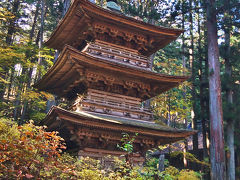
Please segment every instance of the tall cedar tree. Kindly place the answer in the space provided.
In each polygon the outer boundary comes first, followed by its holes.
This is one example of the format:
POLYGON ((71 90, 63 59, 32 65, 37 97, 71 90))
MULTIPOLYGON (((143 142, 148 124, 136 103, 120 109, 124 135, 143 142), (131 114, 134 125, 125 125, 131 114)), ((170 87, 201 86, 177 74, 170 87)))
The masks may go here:
POLYGON ((209 82, 210 112, 210 140, 211 144, 210 147, 211 169, 211 180, 219 180, 226 179, 225 155, 224 145, 223 124, 222 102, 221 95, 220 67, 219 56, 219 51, 217 39, 217 26, 216 11, 215 4, 216 6, 215 0, 206 0, 207 12, 207 20, 208 52, 209 74, 209 82))

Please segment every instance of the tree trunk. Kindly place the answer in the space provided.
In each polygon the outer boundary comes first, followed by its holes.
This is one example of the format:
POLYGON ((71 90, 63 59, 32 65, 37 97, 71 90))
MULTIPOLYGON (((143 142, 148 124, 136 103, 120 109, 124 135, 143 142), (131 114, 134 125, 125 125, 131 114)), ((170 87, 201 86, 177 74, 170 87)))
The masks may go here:
MULTIPOLYGON (((227 103, 230 107, 231 108, 233 104, 233 99, 232 80, 232 68, 230 58, 230 38, 231 24, 230 9, 230 5, 228 0, 225 0, 224 3, 225 8, 226 8, 224 20, 225 20, 224 26, 225 25, 224 31, 225 35, 225 71, 227 83, 227 88, 226 93, 227 103)), ((227 127, 226 131, 227 137, 228 154, 227 163, 227 176, 229 180, 235 180, 235 159, 234 154, 235 156, 234 145, 234 119, 230 116, 231 117, 227 117, 227 127)), ((231 110, 232 109, 230 109, 229 114, 231 110)))
POLYGON ((10 78, 8 86, 6 92, 7 90, 7 100, 9 100, 11 93, 12 86, 13 82, 14 74, 15 71, 14 68, 11 68, 10 73, 10 78))
POLYGON ((30 39, 32 42, 32 38, 33 38, 36 25, 38 16, 39 15, 40 1, 41 0, 38 0, 36 7, 36 11, 35 11, 33 23, 30 33, 30 39))
POLYGON ((16 30, 16 21, 18 17, 17 18, 17 13, 19 8, 20 2, 19 0, 14 0, 13 4, 12 13, 14 16, 14 18, 10 19, 8 30, 6 38, 6 43, 9 45, 11 45, 13 41, 13 36, 16 30))
MULTIPOLYGON (((41 51, 43 47, 43 35, 44 27, 45 11, 45 0, 41 0, 41 24, 39 32, 39 50, 41 51)), ((38 71, 36 79, 38 80, 40 79, 42 74, 41 73, 40 67, 41 67, 43 59, 41 56, 41 52, 39 52, 38 65, 38 71)))
MULTIPOLYGON (((235 160, 236 158, 236 167, 239 167, 240 165, 240 154, 238 153, 235 154, 236 156, 235 160)), ((235 122, 235 127, 236 129, 240 129, 240 119, 239 116, 235 122)), ((237 93, 233 95, 235 96, 238 92, 238 95, 239 97, 240 87, 239 85, 234 92, 235 92, 237 93)), ((240 131, 236 131, 235 133, 235 137, 240 137, 240 131)), ((238 146, 240 145, 236 146, 236 152, 240 152, 240 146, 238 146)), ((238 111, 239 113, 239 110, 238 111)))
MULTIPOLYGON (((186 63, 185 52, 185 36, 183 31, 182 36, 182 62, 184 70, 183 74, 184 73, 185 74, 186 63)), ((182 29, 186 28, 185 27, 185 15, 182 11, 182 29)), ((183 7, 183 2, 182 4, 182 9, 183 7)))
MULTIPOLYGON (((209 149, 209 144, 207 144, 207 140, 209 140, 210 136, 210 118, 209 97, 209 91, 208 74, 209 70, 208 61, 208 48, 207 28, 207 20, 205 20, 204 27, 204 49, 205 61, 204 72, 203 76, 204 78, 203 80, 205 89, 204 94, 204 101, 205 119, 205 128, 206 132, 203 137, 204 138, 205 138, 204 142, 206 143, 206 148, 208 153, 208 157, 210 154, 209 149)), ((207 19, 206 15, 205 18, 206 19, 207 19)))
POLYGON ((103 7, 103 0, 100 0, 100 6, 103 7))
POLYGON ((62 19, 68 10, 71 4, 71 0, 64 0, 63 6, 62 19))
MULTIPOLYGON (((20 121, 21 119, 21 122, 24 122, 25 116, 28 109, 28 102, 29 101, 25 100, 23 102, 23 107, 21 117, 20 121)), ((30 90, 31 88, 32 78, 32 74, 33 68, 30 68, 28 71, 28 79, 26 87, 26 90, 30 90)))
MULTIPOLYGON (((206 136, 206 113, 205 109, 206 109, 204 97, 204 80, 207 79, 203 77, 203 60, 201 42, 202 38, 201 31, 200 14, 199 9, 197 9, 198 19, 197 18, 198 32, 198 60, 200 65, 199 66, 200 74, 199 72, 200 88, 200 99, 201 117, 202 132, 203 154, 203 159, 204 159, 208 157, 207 149, 206 136)), ((199 6, 201 5, 199 2, 199 6)))
MULTIPOLYGON (((186 72, 185 71, 186 65, 185 50, 185 36, 183 31, 182 36, 182 60, 183 70, 184 68, 183 73, 184 76, 186 72)), ((185 168, 187 167, 187 163, 186 154, 185 154, 188 150, 188 139, 186 139, 188 138, 184 139, 184 147, 183 151, 184 151, 183 163, 185 168)), ((184 29, 185 23, 185 15, 186 14, 182 13, 182 29, 184 29)), ((186 122, 184 122, 185 124, 185 128, 187 128, 188 124, 187 119, 183 120, 186 122)), ((184 86, 184 94, 183 98, 185 99, 186 89, 184 86)), ((183 1, 182 4, 183 6, 183 1)))
POLYGON ((40 34, 39 44, 39 48, 40 50, 43 46, 43 36, 44 26, 45 12, 45 0, 42 0, 41 3, 41 19, 40 34))
MULTIPOLYGON (((189 60, 190 64, 190 66, 192 69, 192 94, 193 108, 194 116, 192 120, 193 122, 193 129, 197 130, 197 105, 196 88, 196 73, 197 69, 196 68, 196 64, 194 58, 194 43, 193 26, 193 19, 192 15, 193 11, 192 10, 190 10, 189 14, 190 24, 190 31, 191 41, 190 50, 191 48, 189 60)), ((197 154, 198 148, 198 133, 197 133, 193 135, 193 150, 195 154, 197 154)), ((189 1, 190 9, 193 9, 192 8, 192 0, 189 1)))
POLYGON ((221 97, 221 88, 220 73, 219 50, 217 40, 217 25, 215 4, 215 0, 206 0, 207 10, 207 19, 208 41, 208 52, 209 74, 209 91, 210 103, 209 108, 210 106, 210 131, 211 135, 210 140, 211 144, 210 148, 211 160, 211 180, 219 180, 226 179, 225 155, 224 148, 223 124, 222 102, 221 97))
MULTIPOLYGON (((20 118, 20 121, 17 123, 21 125, 22 123, 23 125, 23 122, 21 118, 19 117, 23 116, 22 115, 22 108, 23 106, 22 101, 21 97, 22 99, 22 95, 26 89, 26 85, 23 79, 20 79, 19 83, 18 84, 18 88, 16 97, 14 103, 15 107, 14 112, 14 118, 15 120, 19 120, 19 118, 20 118)), ((25 68, 23 68, 21 74, 24 75, 27 71, 27 69, 25 68)))
MULTIPOLYGON (((20 113, 20 107, 19 109, 20 103, 20 89, 19 91, 18 89, 17 94, 15 97, 14 103, 14 107, 13 116, 15 121, 17 121, 20 113)), ((19 125, 19 122, 18 123, 19 125)))

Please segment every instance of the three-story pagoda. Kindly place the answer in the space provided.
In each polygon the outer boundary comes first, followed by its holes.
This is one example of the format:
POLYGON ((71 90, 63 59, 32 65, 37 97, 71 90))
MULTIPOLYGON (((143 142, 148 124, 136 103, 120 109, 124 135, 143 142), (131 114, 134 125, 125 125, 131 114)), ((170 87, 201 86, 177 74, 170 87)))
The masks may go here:
POLYGON ((193 131, 181 130, 160 125, 155 123, 150 109, 141 106, 141 102, 146 100, 177 86, 189 77, 183 76, 174 76, 156 73, 151 70, 150 55, 159 49, 164 47, 179 36, 183 31, 151 25, 123 15, 123 14, 99 7, 92 3, 86 0, 74 0, 68 11, 50 38, 46 43, 48 47, 56 49, 61 52, 56 63, 52 67, 35 86, 40 90, 46 91, 69 100, 70 104, 67 110, 53 105, 43 123, 49 126, 49 130, 57 130, 66 141, 69 149, 76 152, 81 156, 88 156, 100 159, 107 155, 113 155, 118 156, 122 154, 117 147, 122 137, 122 133, 128 133, 129 135, 138 134, 134 143, 134 162, 143 162, 146 151, 159 145, 175 142, 193 134, 193 131))

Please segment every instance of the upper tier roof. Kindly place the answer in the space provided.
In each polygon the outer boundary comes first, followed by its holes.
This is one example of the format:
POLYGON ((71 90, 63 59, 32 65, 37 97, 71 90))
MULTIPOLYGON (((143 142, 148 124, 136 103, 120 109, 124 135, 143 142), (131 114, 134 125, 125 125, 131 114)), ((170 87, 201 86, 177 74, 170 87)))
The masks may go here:
POLYGON ((71 45, 76 48, 79 48, 83 46, 85 40, 91 41, 97 39, 111 41, 110 43, 114 43, 120 45, 127 46, 131 48, 138 49, 139 52, 144 55, 150 55, 155 52, 159 49, 164 47, 172 41, 176 39, 183 31, 182 30, 167 28, 159 26, 155 26, 133 18, 102 8, 92 3, 87 0, 74 0, 67 13, 46 43, 47 46, 60 50, 62 50, 65 44, 71 45))

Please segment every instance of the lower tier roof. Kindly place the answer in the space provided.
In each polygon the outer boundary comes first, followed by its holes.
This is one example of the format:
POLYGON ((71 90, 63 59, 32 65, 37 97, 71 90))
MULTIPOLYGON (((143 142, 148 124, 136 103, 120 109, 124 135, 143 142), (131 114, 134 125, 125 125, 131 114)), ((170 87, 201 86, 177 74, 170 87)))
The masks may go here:
POLYGON ((162 144, 172 143, 185 138, 196 133, 196 131, 187 130, 183 129, 178 129, 167 126, 160 125, 153 122, 144 121, 131 119, 126 117, 126 118, 114 116, 103 114, 86 112, 82 111, 76 112, 65 110, 59 107, 53 106, 42 123, 48 126, 50 130, 58 130, 61 124, 65 123, 69 123, 74 124, 73 127, 78 127, 82 128, 86 127, 92 129, 104 130, 104 132, 117 134, 126 133, 132 134, 137 133, 141 136, 145 136, 145 137, 153 139, 154 141, 158 141, 162 144))

